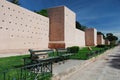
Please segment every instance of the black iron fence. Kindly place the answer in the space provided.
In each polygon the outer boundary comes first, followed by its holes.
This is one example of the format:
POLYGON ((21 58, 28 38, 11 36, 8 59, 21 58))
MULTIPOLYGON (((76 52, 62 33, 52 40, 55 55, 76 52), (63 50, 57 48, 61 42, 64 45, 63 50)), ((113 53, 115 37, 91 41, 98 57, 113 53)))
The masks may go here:
POLYGON ((46 62, 44 63, 40 63, 29 65, 22 67, 12 69, 6 70, 5 71, 0 73, 0 80, 49 80, 49 79, 52 75, 52 63, 50 62, 46 62))

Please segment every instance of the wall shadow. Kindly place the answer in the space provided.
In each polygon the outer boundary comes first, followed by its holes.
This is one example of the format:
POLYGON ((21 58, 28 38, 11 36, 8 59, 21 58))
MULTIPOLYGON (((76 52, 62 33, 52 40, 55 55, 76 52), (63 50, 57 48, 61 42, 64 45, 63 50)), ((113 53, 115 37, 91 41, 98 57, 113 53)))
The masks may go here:
POLYGON ((108 56, 113 58, 111 59, 110 60, 108 63, 111 65, 109 66, 117 69, 120 69, 120 52, 117 52, 116 55, 110 55, 108 56))

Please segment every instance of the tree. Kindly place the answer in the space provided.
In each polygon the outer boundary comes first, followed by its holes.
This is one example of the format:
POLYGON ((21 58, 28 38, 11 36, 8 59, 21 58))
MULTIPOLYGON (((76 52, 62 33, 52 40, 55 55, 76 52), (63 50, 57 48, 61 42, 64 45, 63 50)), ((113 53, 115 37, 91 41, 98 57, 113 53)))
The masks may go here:
POLYGON ((118 44, 120 44, 120 40, 119 39, 118 44))
POLYGON ((19 0, 7 0, 17 5, 21 5, 19 3, 19 0))
POLYGON ((104 40, 106 38, 104 34, 103 33, 98 31, 97 34, 99 35, 103 35, 104 40))
POLYGON ((77 20, 76 22, 76 27, 77 29, 81 29, 81 25, 77 20))
POLYGON ((111 33, 107 33, 106 36, 113 36, 113 34, 111 33))
POLYGON ((46 9, 43 9, 39 11, 33 11, 36 12, 38 14, 48 17, 48 13, 46 9))
POLYGON ((113 35, 112 33, 108 33, 107 32, 106 37, 109 41, 114 41, 118 40, 118 37, 113 35))
POLYGON ((113 35, 112 33, 108 33, 107 32, 106 37, 110 42, 111 44, 115 44, 118 39, 118 37, 113 35))
POLYGON ((84 31, 86 31, 84 30, 88 27, 81 25, 77 20, 76 23, 76 28, 81 30, 84 31))

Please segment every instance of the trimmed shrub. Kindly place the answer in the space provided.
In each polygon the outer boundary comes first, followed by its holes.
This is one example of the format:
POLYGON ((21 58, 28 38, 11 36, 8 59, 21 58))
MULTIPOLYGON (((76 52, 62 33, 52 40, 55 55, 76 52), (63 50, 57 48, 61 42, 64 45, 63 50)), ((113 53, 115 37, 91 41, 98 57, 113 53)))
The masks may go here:
POLYGON ((71 53, 78 53, 78 52, 80 48, 77 46, 71 46, 73 47, 68 47, 67 50, 71 53))
POLYGON ((100 48, 104 48, 108 46, 104 45, 97 45, 96 47, 100 48))

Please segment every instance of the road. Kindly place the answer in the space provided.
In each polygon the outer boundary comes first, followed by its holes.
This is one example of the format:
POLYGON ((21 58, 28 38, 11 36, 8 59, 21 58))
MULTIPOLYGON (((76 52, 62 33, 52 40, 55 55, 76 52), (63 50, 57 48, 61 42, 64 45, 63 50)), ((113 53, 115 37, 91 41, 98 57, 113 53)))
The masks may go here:
POLYGON ((100 58, 94 62, 90 64, 81 70, 78 71, 73 74, 65 79, 66 80, 120 80, 120 46, 116 47, 113 49, 108 53, 100 58))

